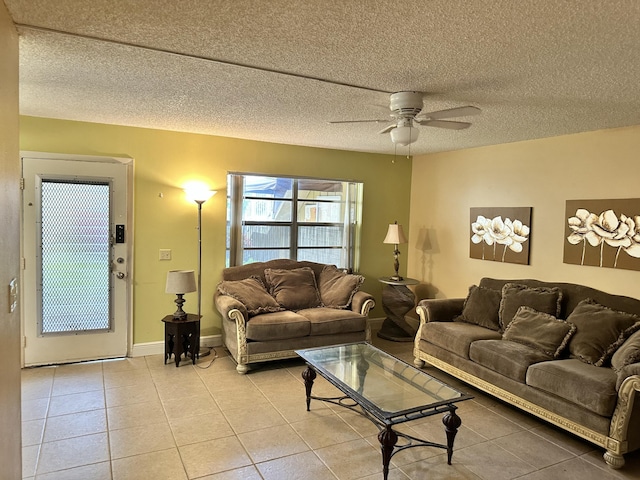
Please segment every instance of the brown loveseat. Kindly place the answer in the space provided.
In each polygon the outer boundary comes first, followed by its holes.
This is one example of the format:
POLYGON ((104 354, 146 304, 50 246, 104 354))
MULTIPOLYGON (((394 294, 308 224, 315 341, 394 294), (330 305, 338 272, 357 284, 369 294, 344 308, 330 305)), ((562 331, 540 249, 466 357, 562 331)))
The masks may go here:
POLYGON ((640 398, 636 398, 640 383, 640 300, 606 293, 589 287, 566 283, 551 283, 534 280, 502 280, 483 278, 478 286, 471 286, 467 299, 436 299, 422 300, 417 307, 420 323, 414 346, 415 365, 421 367, 428 363, 490 394, 579 436, 605 449, 604 459, 610 467, 618 468, 624 465, 624 453, 640 448, 640 398))
POLYGON ((242 374, 248 372, 249 364, 287 358, 296 358, 296 349, 370 340, 369 311, 376 304, 370 294, 358 290, 364 279, 358 275, 345 274, 334 266, 311 262, 279 259, 266 262, 260 262, 224 269, 214 299, 216 307, 222 316, 222 331, 224 344, 237 363, 237 371, 242 374))

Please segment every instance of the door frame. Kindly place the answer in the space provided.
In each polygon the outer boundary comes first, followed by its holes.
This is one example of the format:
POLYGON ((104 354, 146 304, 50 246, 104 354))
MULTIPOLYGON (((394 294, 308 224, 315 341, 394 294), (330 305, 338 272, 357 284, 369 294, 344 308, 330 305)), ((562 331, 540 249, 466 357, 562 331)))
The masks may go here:
MULTIPOLYGON (((81 161, 88 162, 115 163, 125 166, 126 172, 126 189, 127 199, 126 206, 127 216, 125 231, 128 238, 126 251, 128 260, 127 265, 126 288, 126 308, 127 316, 126 321, 127 335, 126 346, 127 356, 131 356, 133 345, 133 289, 134 267, 134 217, 134 181, 133 177, 134 169, 134 158, 126 156, 103 156, 67 154, 33 151, 20 151, 20 164, 22 173, 24 159, 81 161)), ((25 367, 25 319, 23 306, 24 302, 25 281, 24 276, 25 257, 24 246, 24 215, 21 207, 20 221, 20 253, 21 257, 20 284, 21 337, 22 341, 21 354, 21 367, 25 367)), ((20 188, 24 190, 24 183, 20 188)), ((22 182, 27 181, 22 178, 22 182)))

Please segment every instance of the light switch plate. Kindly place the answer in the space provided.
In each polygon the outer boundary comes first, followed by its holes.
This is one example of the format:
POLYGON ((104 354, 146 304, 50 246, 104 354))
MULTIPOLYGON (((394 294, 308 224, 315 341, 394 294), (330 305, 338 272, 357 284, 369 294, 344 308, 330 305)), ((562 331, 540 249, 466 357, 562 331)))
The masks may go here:
POLYGON ((171 260, 171 249, 159 249, 159 260, 171 260))

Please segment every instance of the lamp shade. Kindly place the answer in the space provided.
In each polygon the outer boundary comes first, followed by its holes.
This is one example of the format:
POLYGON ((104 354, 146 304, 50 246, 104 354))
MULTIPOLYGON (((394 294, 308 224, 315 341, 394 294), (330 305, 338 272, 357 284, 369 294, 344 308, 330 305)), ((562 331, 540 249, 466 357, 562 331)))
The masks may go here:
POLYGON ((185 189, 185 193, 188 200, 196 202, 201 204, 205 202, 218 192, 211 190, 207 188, 196 188, 190 187, 185 189))
POLYGON ((392 129, 390 133, 391 139, 394 144, 398 144, 402 146, 405 146, 415 142, 418 138, 419 132, 417 128, 410 126, 399 126, 393 129, 392 129))
POLYGON ((166 293, 183 294, 196 291, 196 286, 194 270, 173 270, 168 272, 166 283, 166 293))
POLYGON ((388 230, 385 238, 382 243, 389 244, 396 244, 407 243, 407 240, 402 228, 402 225, 399 225, 397 223, 389 224, 388 230))

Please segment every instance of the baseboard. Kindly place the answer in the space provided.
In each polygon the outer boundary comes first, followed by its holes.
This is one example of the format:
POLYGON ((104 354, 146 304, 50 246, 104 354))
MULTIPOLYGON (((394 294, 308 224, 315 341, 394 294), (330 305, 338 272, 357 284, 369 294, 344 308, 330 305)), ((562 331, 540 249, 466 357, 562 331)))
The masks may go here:
MULTIPOLYGON (((157 341, 155 342, 149 342, 134 344, 131 353, 130 357, 137 357, 151 355, 157 355, 164 354, 164 341, 157 341)), ((218 347, 222 346, 222 339, 221 335, 212 335, 201 337, 201 347, 218 347)), ((380 329, 385 318, 381 317, 382 318, 370 318, 369 320, 370 326, 372 330, 378 330, 380 329)))
POLYGON ((381 328, 382 324, 385 319, 384 317, 379 317, 381 318, 370 318, 369 320, 370 328, 373 330, 378 330, 381 328))
MULTIPOLYGON (((370 326, 372 330, 377 330, 381 328, 384 321, 386 317, 381 317, 379 318, 370 318, 369 320, 370 326)), ((417 330, 419 326, 419 319, 415 319, 409 316, 405 316, 405 319, 410 326, 417 330)))
MULTIPOLYGON (((164 341, 158 341, 156 342, 148 342, 136 344, 133 345, 131 353, 131 357, 137 357, 151 355, 157 355, 164 354, 164 341)), ((201 337, 200 342, 201 347, 220 347, 222 343, 221 335, 213 335, 201 337)))

